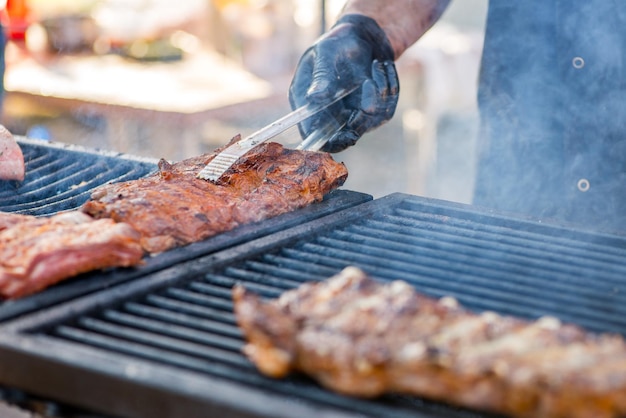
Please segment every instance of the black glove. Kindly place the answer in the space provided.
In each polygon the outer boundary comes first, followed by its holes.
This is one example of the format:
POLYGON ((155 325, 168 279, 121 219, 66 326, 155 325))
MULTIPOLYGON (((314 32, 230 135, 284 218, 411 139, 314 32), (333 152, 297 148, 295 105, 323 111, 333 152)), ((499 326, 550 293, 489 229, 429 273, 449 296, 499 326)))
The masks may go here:
POLYGON ((317 131, 327 129, 329 124, 333 124, 340 128, 322 149, 328 152, 339 152, 352 145, 364 134, 391 119, 396 108, 399 94, 399 82, 394 63, 394 53, 387 37, 375 20, 362 15, 352 14, 344 16, 325 34, 302 55, 289 90, 289 98, 292 110, 310 102, 316 103, 328 101, 340 90, 361 86, 351 95, 300 124, 300 133, 305 138, 317 131))

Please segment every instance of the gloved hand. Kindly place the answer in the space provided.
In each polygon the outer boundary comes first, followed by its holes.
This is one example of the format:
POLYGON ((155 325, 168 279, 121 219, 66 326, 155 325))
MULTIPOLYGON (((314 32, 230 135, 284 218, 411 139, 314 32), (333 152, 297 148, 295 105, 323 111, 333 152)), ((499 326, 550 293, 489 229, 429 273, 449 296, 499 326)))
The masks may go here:
POLYGON ((301 136, 305 138, 317 131, 327 128, 329 123, 337 124, 339 128, 322 150, 329 152, 339 152, 352 145, 364 134, 391 119, 396 108, 399 94, 399 82, 394 63, 394 52, 384 32, 372 18, 356 14, 342 16, 335 25, 304 53, 300 60, 290 87, 289 96, 291 107, 294 109, 310 102, 316 103, 330 100, 340 90, 361 86, 356 91, 346 98, 303 122, 299 125, 301 136))

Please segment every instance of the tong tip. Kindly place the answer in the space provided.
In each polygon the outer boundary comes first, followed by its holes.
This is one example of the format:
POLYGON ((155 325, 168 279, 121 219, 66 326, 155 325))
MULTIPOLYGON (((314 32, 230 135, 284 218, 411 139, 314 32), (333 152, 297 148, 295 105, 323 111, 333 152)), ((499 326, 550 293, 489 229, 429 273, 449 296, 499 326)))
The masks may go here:
POLYGON ((223 153, 216 156, 198 173, 196 177, 201 179, 210 181, 217 182, 220 177, 236 162, 239 157, 234 155, 225 155, 223 153))

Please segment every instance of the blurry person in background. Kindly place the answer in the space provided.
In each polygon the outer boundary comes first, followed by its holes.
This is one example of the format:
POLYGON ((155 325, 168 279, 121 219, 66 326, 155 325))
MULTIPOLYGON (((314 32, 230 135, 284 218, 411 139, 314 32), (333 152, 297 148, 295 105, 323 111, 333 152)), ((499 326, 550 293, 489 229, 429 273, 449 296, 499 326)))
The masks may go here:
MULTIPOLYGON (((626 232, 626 2, 609 0, 535 1, 490 0, 479 83, 478 102, 482 119, 473 204, 485 207, 526 214, 533 217, 558 219, 607 230, 626 232)), ((363 134, 376 128, 393 116, 400 93, 394 61, 441 17, 450 0, 349 0, 336 23, 304 53, 296 69, 290 88, 290 101, 293 108, 308 102, 325 100, 339 90, 360 84, 361 89, 326 113, 311 119, 299 126, 303 137, 323 127, 331 117, 346 125, 326 144, 326 151, 337 152, 355 144, 363 134)))

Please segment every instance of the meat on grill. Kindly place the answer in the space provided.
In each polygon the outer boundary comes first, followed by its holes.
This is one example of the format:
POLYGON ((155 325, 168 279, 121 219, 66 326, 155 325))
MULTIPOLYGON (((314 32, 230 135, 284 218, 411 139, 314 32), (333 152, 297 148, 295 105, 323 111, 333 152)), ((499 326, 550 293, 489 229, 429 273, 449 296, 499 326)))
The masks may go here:
POLYGON ((244 224, 262 220, 306 206, 316 201, 321 201, 326 194, 343 184, 348 175, 345 165, 335 162, 328 153, 289 150, 276 143, 265 143, 258 146, 241 158, 227 171, 218 184, 196 178, 197 173, 221 150, 172 164, 161 159, 158 172, 148 177, 123 183, 112 184, 99 187, 81 209, 97 218, 108 218, 127 223, 141 233, 141 243, 146 251, 154 253, 205 239, 244 224))
POLYGON ((0 125, 0 180, 24 180, 25 174, 25 167, 23 154, 19 145, 15 140, 13 136, 4 126, 0 125))
POLYGON ((126 267, 140 264, 144 253, 139 243, 139 234, 128 225, 108 219, 96 220, 78 210, 43 218, 21 215, 13 215, 1 214, 0 219, 0 295, 5 298, 17 298, 31 294, 62 280, 88 271, 113 267, 126 267))
POLYGON ((265 375, 282 377, 293 371, 303 372, 315 378, 323 385, 340 393, 363 397, 374 397, 388 392, 416 395, 465 407, 520 417, 598 418, 626 416, 626 346, 621 336, 589 333, 580 328, 549 317, 526 321, 489 312, 473 313, 461 307, 451 298, 436 300, 417 293, 406 282, 398 281, 382 284, 368 277, 359 269, 350 267, 324 282, 306 284, 284 293, 277 299, 265 301, 238 285, 232 290, 237 321, 247 341, 244 352, 265 375))
POLYGON ((0 231, 23 222, 34 219, 33 216, 17 214, 14 213, 0 212, 0 231))

